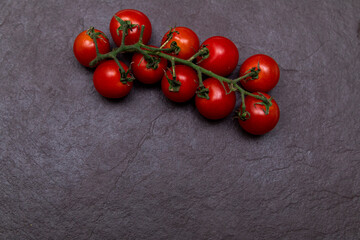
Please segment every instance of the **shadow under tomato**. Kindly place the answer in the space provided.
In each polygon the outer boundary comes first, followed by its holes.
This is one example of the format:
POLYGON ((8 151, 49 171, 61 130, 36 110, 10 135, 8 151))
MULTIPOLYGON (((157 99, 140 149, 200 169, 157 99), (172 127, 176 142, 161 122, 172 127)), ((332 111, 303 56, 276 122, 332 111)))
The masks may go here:
POLYGON ((128 103, 134 100, 133 97, 134 94, 133 94, 131 90, 130 93, 127 95, 121 98, 109 98, 102 96, 94 90, 95 92, 95 93, 100 100, 101 101, 104 103, 112 105, 123 105, 128 103))
POLYGON ((198 110, 196 109, 195 104, 194 102, 195 113, 194 111, 194 113, 199 121, 212 125, 216 125, 226 121, 231 121, 232 116, 230 115, 224 118, 215 120, 213 119, 209 119, 200 114, 198 110))
POLYGON ((234 119, 234 124, 236 124, 237 132, 244 138, 245 138, 253 140, 260 139, 264 137, 264 135, 254 135, 249 133, 242 128, 238 122, 238 119, 234 119))
POLYGON ((161 91, 161 81, 158 82, 153 84, 145 84, 135 79, 133 83, 133 87, 137 89, 138 90, 147 90, 160 89, 161 91))
POLYGON ((174 109, 179 108, 184 108, 192 106, 194 106, 194 98, 191 99, 185 102, 175 102, 169 99, 163 94, 162 93, 163 98, 163 102, 168 105, 169 105, 169 107, 174 109))

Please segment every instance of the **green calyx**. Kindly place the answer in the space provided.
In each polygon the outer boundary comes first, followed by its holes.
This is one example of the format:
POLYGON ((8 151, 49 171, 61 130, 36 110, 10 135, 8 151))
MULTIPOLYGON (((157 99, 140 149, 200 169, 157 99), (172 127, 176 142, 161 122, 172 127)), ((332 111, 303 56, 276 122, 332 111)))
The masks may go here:
POLYGON ((236 114, 235 118, 239 118, 241 121, 245 121, 249 119, 250 119, 250 113, 247 111, 241 110, 243 111, 237 111, 236 114))
POLYGON ((177 55, 180 51, 181 50, 179 46, 178 47, 177 42, 173 41, 172 43, 171 41, 170 48, 174 50, 172 52, 177 55))
POLYGON ((143 57, 146 61, 146 68, 149 69, 155 69, 153 70, 157 69, 161 60, 161 58, 156 56, 146 56, 146 55, 143 57))
MULTIPOLYGON (((243 121, 245 121, 250 118, 250 114, 247 110, 246 112, 245 96, 245 92, 244 91, 240 91, 241 93, 242 104, 241 105, 241 110, 237 111, 236 114, 236 118, 238 118, 243 121)), ((239 86, 237 85, 236 85, 237 87, 239 86)))
POLYGON ((120 18, 119 17, 115 15, 114 18, 115 16, 115 18, 120 24, 119 28, 116 31, 118 36, 120 36, 120 32, 121 30, 126 37, 128 34, 128 30, 130 30, 131 32, 132 28, 139 26, 137 25, 139 24, 132 24, 131 21, 125 21, 120 18))
POLYGON ((166 73, 165 74, 165 75, 168 81, 169 85, 169 91, 172 92, 178 92, 180 90, 181 82, 177 80, 175 76, 174 75, 172 79, 171 79, 168 77, 166 73))
POLYGON ((254 107, 257 103, 257 105, 261 105, 265 107, 265 111, 263 108, 263 110, 266 115, 269 114, 269 109, 272 105, 272 99, 273 99, 272 97, 268 98, 265 97, 262 93, 258 92, 258 94, 262 96, 263 98, 262 102, 260 102, 254 103, 254 107))
POLYGON ((249 74, 250 72, 250 77, 243 79, 242 81, 246 82, 250 80, 250 81, 253 80, 258 79, 259 75, 260 70, 261 72, 260 66, 258 61, 258 65, 256 69, 256 67, 254 67, 246 71, 245 74, 249 74))
POLYGON ((209 89, 204 86, 200 86, 197 90, 196 93, 198 97, 206 99, 209 99, 209 89))
POLYGON ((136 79, 131 75, 131 64, 127 71, 125 71, 121 68, 119 68, 119 73, 120 71, 121 77, 120 82, 124 84, 129 84, 127 83, 132 82, 136 79))
POLYGON ((210 55, 209 49, 206 46, 208 45, 203 45, 197 53, 198 54, 196 54, 190 59, 188 60, 192 60, 196 58, 197 57, 201 57, 201 59, 196 63, 198 64, 202 62, 203 60, 207 59, 210 55))
POLYGON ((108 39, 106 35, 104 33, 100 32, 95 32, 95 31, 94 27, 90 27, 86 32, 86 34, 90 36, 93 39, 98 39, 98 38, 105 42, 105 39, 108 39), (99 36, 101 35, 102 37, 99 36))
POLYGON ((179 33, 179 32, 175 30, 176 29, 171 27, 169 33, 167 33, 165 42, 161 45, 159 49, 161 49, 165 47, 166 44, 167 46, 167 44, 173 37, 174 33, 180 34, 179 33))
POLYGON ((175 33, 179 34, 179 32, 175 30, 175 26, 173 29, 172 26, 168 34, 166 35, 167 39, 166 41, 171 40, 174 34, 175 33))

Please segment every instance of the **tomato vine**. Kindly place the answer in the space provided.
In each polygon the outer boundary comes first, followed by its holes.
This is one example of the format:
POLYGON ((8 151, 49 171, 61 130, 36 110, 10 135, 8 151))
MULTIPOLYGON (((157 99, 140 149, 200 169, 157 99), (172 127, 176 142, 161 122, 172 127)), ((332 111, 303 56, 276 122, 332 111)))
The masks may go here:
MULTIPOLYGON (((164 76, 162 81, 166 87, 163 91, 167 97, 174 94, 170 92, 181 92, 182 84, 185 80, 180 70, 178 79, 176 69, 185 69, 175 67, 179 64, 187 66, 190 75, 197 79, 197 88, 191 87, 192 94, 196 88, 196 101, 198 109, 203 116, 212 119, 219 119, 227 115, 235 105, 235 92, 240 92, 242 103, 237 115, 239 122, 245 122, 252 118, 253 113, 257 125, 261 119, 270 118, 269 109, 273 109, 277 104, 269 95, 258 92, 251 92, 247 90, 249 80, 254 86, 267 85, 266 89, 270 89, 276 85, 279 76, 278 67, 275 61, 270 57, 260 54, 248 59, 247 64, 242 65, 240 76, 234 79, 224 77, 235 68, 238 60, 238 53, 235 45, 229 39, 222 37, 213 37, 205 41, 198 49, 199 41, 197 35, 190 29, 184 27, 172 28, 166 33, 159 48, 146 45, 152 32, 147 31, 144 42, 145 24, 151 29, 151 24, 145 15, 138 11, 142 16, 143 24, 135 24, 129 20, 115 15, 111 21, 110 29, 112 37, 115 33, 117 47, 110 51, 104 52, 99 46, 99 39, 108 41, 107 37, 100 31, 91 27, 85 32, 94 43, 96 56, 87 66, 94 67, 106 59, 112 59, 112 63, 106 63, 111 71, 119 71, 121 85, 116 87, 126 88, 122 85, 132 85, 133 78, 131 67, 127 68, 125 64, 119 61, 117 57, 120 53, 131 52, 138 53, 137 60, 139 66, 142 57, 147 64, 143 63, 142 68, 146 67, 152 74, 151 69, 156 70, 162 61, 161 70, 165 71, 163 58, 171 64, 170 68, 164 76), (195 39, 192 46, 180 54, 183 42, 176 42, 181 31, 186 32, 181 36, 195 39), (222 95, 223 102, 217 102, 209 97, 209 89, 216 89, 218 96, 222 95), (259 64, 262 58, 266 58, 267 64, 272 64, 273 72, 269 72, 267 65, 259 64), (214 106, 220 114, 208 114, 214 106), (214 48, 224 48, 224 51, 212 52, 214 48), (210 77, 205 80, 205 85, 203 81, 203 75, 210 77), (131 40, 126 40, 127 35, 131 35, 131 40), (251 101, 252 105, 246 104, 246 101, 251 101), (228 59, 231 54, 231 60, 223 62, 228 59), (266 82, 270 77, 271 83, 266 82), (259 108, 263 113, 259 114, 259 108)), ((157 74, 151 82, 156 82, 162 74, 157 74)), ((273 120, 274 124, 270 130, 277 124, 279 114, 273 120)), ((188 97, 180 98, 176 97, 177 101, 185 101, 188 97)), ((132 14, 137 10, 127 10, 132 14)), ((247 124, 240 124, 245 129, 247 124)), ((187 84, 184 89, 190 89, 187 84)), ((251 133, 257 134, 256 130, 251 133)), ((125 14, 121 11, 117 13, 125 14)), ((275 111, 279 112, 278 107, 275 111)), ((146 75, 142 77, 146 79, 146 75)), ((145 82, 151 80, 143 80, 145 82)))
MULTIPOLYGON (((133 81, 133 78, 130 79, 117 59, 117 55, 124 52, 138 52, 145 56, 146 61, 154 58, 150 55, 155 55, 170 61, 173 67, 176 62, 191 67, 198 73, 199 81, 199 87, 197 93, 199 97, 208 98, 208 96, 204 87, 202 79, 202 74, 218 79, 219 81, 228 83, 230 87, 230 91, 239 91, 243 99, 246 94, 260 100, 265 104, 269 105, 271 100, 265 97, 254 94, 245 90, 237 84, 239 82, 244 79, 251 78, 256 79, 261 70, 259 67, 250 69, 247 74, 244 75, 235 79, 230 79, 216 74, 199 66, 192 62, 196 57, 203 55, 207 53, 206 47, 202 48, 190 58, 187 60, 181 59, 164 53, 176 53, 180 49, 175 43, 169 48, 162 48, 150 47, 142 43, 142 38, 145 27, 142 25, 139 40, 136 44, 128 45, 124 45, 126 34, 122 35, 122 44, 110 52, 105 54, 101 54, 98 49, 96 39, 99 35, 91 27, 88 32, 89 36, 94 40, 97 56, 90 64, 90 66, 94 66, 101 61, 107 59, 112 59, 117 62, 122 76, 122 81, 133 81)), ((124 27, 122 31, 127 31, 129 27, 124 27)), ((172 36, 170 33, 168 39, 170 42, 172 36)), ((176 72, 174 71, 175 80, 176 78, 176 72)))

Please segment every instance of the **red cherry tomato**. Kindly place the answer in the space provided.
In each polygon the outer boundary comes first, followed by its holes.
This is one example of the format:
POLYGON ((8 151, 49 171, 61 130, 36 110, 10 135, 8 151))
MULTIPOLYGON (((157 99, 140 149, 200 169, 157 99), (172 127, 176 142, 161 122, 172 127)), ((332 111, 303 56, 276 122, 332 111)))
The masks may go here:
MULTIPOLYGON (((280 115, 280 111, 278 105, 274 99, 271 100, 272 105, 269 108, 269 113, 265 115, 265 110, 266 110, 265 106, 257 104, 258 103, 263 102, 251 96, 245 96, 245 103, 246 109, 250 114, 250 118, 244 121, 239 118, 239 123, 242 128, 246 131, 252 134, 257 135, 261 135, 266 133, 270 131, 275 127, 279 120, 280 115)), ((267 93, 262 93, 266 98, 271 98, 267 93)), ((256 95, 260 95, 259 93, 255 93, 256 95)), ((240 109, 241 112, 241 106, 240 109)))
MULTIPOLYGON (((91 37, 87 34, 87 31, 82 31, 76 38, 74 42, 73 49, 74 54, 77 60, 83 65, 87 67, 91 67, 89 65, 92 60, 96 58, 96 50, 94 42, 91 37)), ((110 47, 109 40, 105 37, 103 35, 99 35, 99 38, 96 39, 99 51, 102 54, 108 53, 110 51, 110 47)), ((101 32, 100 30, 94 29, 95 32, 101 32)))
POLYGON ((132 58, 131 68, 132 68, 133 75, 134 75, 136 79, 145 84, 153 84, 161 80, 167 67, 167 60, 163 58, 162 57, 159 63, 158 62, 158 67, 155 69, 151 68, 147 68, 147 62, 144 58, 142 54, 138 53, 135 53, 132 58))
MULTIPOLYGON (((190 29, 186 27, 176 27, 174 30, 180 33, 173 32, 173 36, 169 42, 163 47, 166 48, 170 48, 171 43, 175 41, 180 48, 180 53, 179 51, 178 55, 173 54, 169 54, 175 56, 182 59, 188 59, 196 53, 199 49, 199 39, 195 32, 194 32, 190 29)), ((162 39, 162 44, 164 44, 167 39, 167 34, 170 32, 168 31, 164 36, 162 39)))
MULTIPOLYGON (((137 24, 139 25, 128 30, 128 34, 125 38, 125 44, 128 45, 134 44, 138 42, 140 36, 141 26, 144 25, 145 27, 143 35, 143 44, 147 44, 151 37, 152 29, 151 23, 147 16, 143 13, 137 10, 129 9, 118 11, 115 15, 122 19, 124 21, 129 21, 133 24, 137 24)), ((113 16, 110 23, 110 32, 113 39, 116 45, 119 46, 121 45, 122 35, 122 31, 119 31, 119 35, 117 34, 117 30, 121 25, 113 16)))
POLYGON ((241 81, 241 85, 247 90, 251 92, 256 92, 258 91, 263 92, 267 92, 274 88, 277 84, 279 80, 280 75, 280 71, 278 65, 275 60, 268 56, 263 54, 258 54, 252 56, 244 61, 244 62, 240 68, 240 77, 246 74, 248 70, 254 67, 257 69, 259 63, 260 71, 258 75, 258 79, 247 78, 241 81))
MULTIPOLYGON (((93 76, 93 82, 96 90, 103 96, 109 98, 121 98, 127 95, 130 91, 132 87, 133 83, 129 81, 127 84, 123 84, 120 80, 121 80, 121 75, 119 70, 119 66, 117 64, 114 60, 108 60, 101 63, 96 69, 93 76)), ((128 68, 124 63, 120 61, 121 66, 122 66, 126 72, 128 68)))
POLYGON ((215 36, 206 40, 202 43, 200 47, 205 46, 209 49, 209 57, 200 62, 198 61, 202 60, 202 56, 197 58, 198 65, 212 72, 221 76, 226 76, 232 73, 236 67, 238 62, 239 56, 238 50, 235 44, 230 40, 224 37, 219 36, 215 36))
POLYGON ((201 115, 209 119, 218 120, 216 119, 221 119, 229 115, 233 110, 235 106, 236 100, 236 96, 234 92, 227 94, 229 91, 228 83, 224 83, 226 91, 220 81, 214 78, 209 78, 203 81, 204 86, 209 89, 209 99, 201 98, 197 96, 195 98, 195 103, 197 108, 201 115))
MULTIPOLYGON (((163 77, 161 83, 162 90, 165 96, 169 99, 176 102, 185 102, 189 100, 194 96, 198 86, 198 78, 197 74, 192 68, 185 65, 176 65, 175 68, 176 80, 180 82, 181 84, 180 88, 178 92, 173 92, 168 89, 170 85, 165 75, 163 77)), ((171 69, 168 69, 165 74, 169 77, 168 78, 172 79, 172 73, 171 69)))

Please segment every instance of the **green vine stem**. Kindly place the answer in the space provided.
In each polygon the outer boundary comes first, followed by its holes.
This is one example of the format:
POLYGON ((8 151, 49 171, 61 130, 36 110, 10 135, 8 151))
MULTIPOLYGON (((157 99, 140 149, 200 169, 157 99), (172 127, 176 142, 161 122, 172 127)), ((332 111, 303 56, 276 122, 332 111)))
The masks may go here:
POLYGON ((190 62, 197 58, 198 56, 202 56, 203 57, 202 60, 208 57, 209 53, 209 50, 205 47, 207 46, 205 46, 200 49, 200 50, 187 60, 188 61, 190 62))
MULTIPOLYGON (((146 46, 142 41, 145 26, 141 26, 139 41, 135 44, 129 45, 122 44, 108 53, 104 54, 100 54, 98 51, 96 40, 99 34, 94 34, 93 27, 88 30, 90 36, 94 41, 97 52, 97 56, 90 64, 90 66, 94 66, 99 62, 106 59, 113 59, 118 63, 122 78, 128 78, 119 62, 115 60, 118 54, 125 52, 138 52, 145 56, 143 57, 148 60, 154 58, 153 56, 157 56, 166 59, 172 63, 172 71, 173 77, 172 81, 176 82, 175 71, 175 63, 183 64, 190 67, 196 71, 199 77, 199 85, 197 93, 199 97, 208 98, 208 89, 205 88, 202 81, 202 74, 215 78, 224 83, 229 84, 230 88, 229 92, 234 91, 240 92, 242 99, 242 111, 244 116, 244 120, 249 117, 246 113, 245 106, 245 95, 251 96, 262 101, 263 105, 268 108, 271 104, 271 100, 262 95, 257 95, 247 91, 240 87, 238 83, 242 80, 247 78, 256 79, 261 70, 259 67, 250 69, 248 71, 245 75, 235 79, 230 79, 216 74, 199 66, 192 62, 198 56, 206 56, 208 53, 206 46, 201 48, 197 53, 187 60, 181 59, 167 53, 176 53, 179 51, 179 47, 175 44, 171 44, 171 48, 163 48, 170 40, 175 31, 171 28, 168 38, 160 48, 146 46)), ((126 34, 122 34, 122 43, 126 42, 125 41, 126 34)), ((124 28, 127 30, 132 23, 125 23, 128 25, 124 28)))
POLYGON ((167 44, 172 38, 174 33, 179 33, 177 30, 176 32, 174 28, 171 28, 168 34, 167 33, 167 38, 165 42, 161 45, 159 49, 161 49, 165 47, 166 44, 167 46, 167 44))

